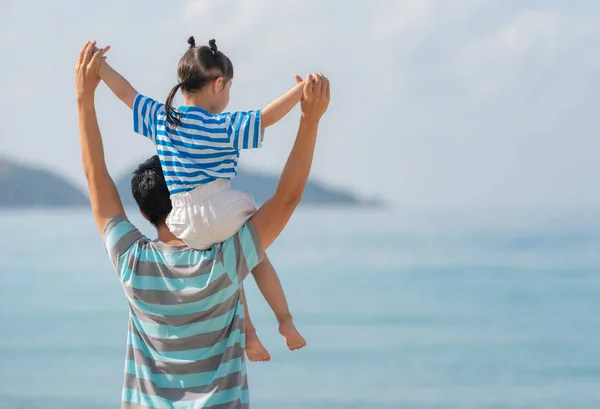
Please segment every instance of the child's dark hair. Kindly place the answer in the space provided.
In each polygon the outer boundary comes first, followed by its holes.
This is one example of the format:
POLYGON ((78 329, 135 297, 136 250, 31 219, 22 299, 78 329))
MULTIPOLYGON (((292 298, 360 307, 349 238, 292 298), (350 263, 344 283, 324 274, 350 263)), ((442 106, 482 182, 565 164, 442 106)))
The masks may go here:
POLYGON ((210 40, 208 46, 204 46, 196 47, 195 39, 192 35, 188 40, 189 48, 179 61, 178 68, 178 83, 171 91, 168 96, 165 104, 165 108, 167 116, 167 122, 176 125, 179 123, 178 113, 172 106, 173 101, 178 90, 180 89, 186 92, 193 92, 201 89, 211 82, 222 76, 225 81, 232 80, 234 72, 231 60, 217 48, 215 39, 210 40))

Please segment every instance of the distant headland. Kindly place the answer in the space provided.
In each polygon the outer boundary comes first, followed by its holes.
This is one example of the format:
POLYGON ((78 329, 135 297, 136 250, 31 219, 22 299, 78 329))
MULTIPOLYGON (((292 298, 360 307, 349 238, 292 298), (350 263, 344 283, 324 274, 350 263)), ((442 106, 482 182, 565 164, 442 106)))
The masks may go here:
POLYGON ((13 208, 17 209, 32 207, 66 207, 89 206, 89 200, 86 194, 79 188, 62 177, 44 169, 21 165, 4 158, 0 158, 0 208, 13 208))
MULTIPOLYGON (((89 206, 89 201, 86 193, 82 189, 58 175, 44 169, 21 164, 5 158, 0 158, 0 208, 63 207, 78 207, 89 206)), ((302 204, 316 206, 378 207, 384 205, 376 200, 364 200, 351 192, 326 186, 318 181, 310 180, 307 184, 303 198, 302 204)), ((254 196, 256 203, 262 203, 268 199, 276 189, 278 177, 245 169, 241 169, 237 177, 232 180, 232 186, 254 196)), ((130 174, 115 178, 116 184, 125 206, 135 205, 130 190, 130 174)))

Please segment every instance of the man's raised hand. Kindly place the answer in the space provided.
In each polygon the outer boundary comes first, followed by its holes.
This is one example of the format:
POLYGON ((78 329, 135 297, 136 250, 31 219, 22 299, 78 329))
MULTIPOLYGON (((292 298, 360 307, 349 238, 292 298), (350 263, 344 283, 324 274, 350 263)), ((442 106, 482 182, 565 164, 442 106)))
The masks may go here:
POLYGON ((330 98, 330 84, 328 78, 320 73, 315 74, 309 74, 304 82, 304 97, 301 103, 302 117, 319 120, 328 109, 330 98))
POLYGON ((100 77, 98 75, 98 69, 102 61, 106 58, 104 55, 110 48, 110 46, 97 50, 95 41, 87 41, 84 45, 80 52, 79 58, 76 64, 75 75, 76 96, 78 99, 93 96, 94 93, 100 81, 100 77))

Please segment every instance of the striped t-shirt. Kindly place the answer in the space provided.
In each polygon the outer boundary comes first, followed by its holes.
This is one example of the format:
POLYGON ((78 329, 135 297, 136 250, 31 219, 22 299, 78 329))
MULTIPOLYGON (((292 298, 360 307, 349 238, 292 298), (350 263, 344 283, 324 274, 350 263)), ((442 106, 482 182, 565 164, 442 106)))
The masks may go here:
POLYGON ((178 107, 180 123, 176 126, 166 122, 165 105, 138 93, 134 101, 133 114, 134 131, 152 140, 155 144, 168 188, 172 195, 188 191, 217 179, 230 179, 236 176, 240 150, 258 148, 262 146, 263 133, 260 110, 252 111, 216 114, 212 114, 201 108, 190 106, 178 107))
POLYGON ((158 241, 152 241, 144 236, 122 215, 109 220, 103 234, 106 250, 123 286, 129 307, 129 317, 124 385, 122 395, 122 409, 172 408, 177 409, 240 409, 249 407, 249 399, 244 350, 244 311, 241 299, 241 282, 262 259, 263 252, 252 223, 248 222, 233 237, 204 251, 195 250, 185 246, 170 246, 158 241))

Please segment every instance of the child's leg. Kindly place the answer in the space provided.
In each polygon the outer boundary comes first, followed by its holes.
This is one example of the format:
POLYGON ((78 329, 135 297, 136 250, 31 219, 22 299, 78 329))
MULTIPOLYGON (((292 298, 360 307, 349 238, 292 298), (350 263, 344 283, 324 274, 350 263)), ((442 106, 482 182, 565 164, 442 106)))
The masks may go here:
POLYGON ((245 340, 245 351, 249 360, 254 362, 261 361, 269 361, 271 358, 267 350, 265 349, 257 335, 256 330, 251 321, 247 305, 247 302, 244 290, 242 286, 242 299, 244 307, 245 340))
POLYGON ((306 345, 306 341, 295 328, 280 281, 269 259, 265 254, 264 260, 253 269, 252 273, 261 292, 267 301, 277 318, 279 325, 279 332, 284 336, 287 345, 290 350, 300 349, 306 345))

